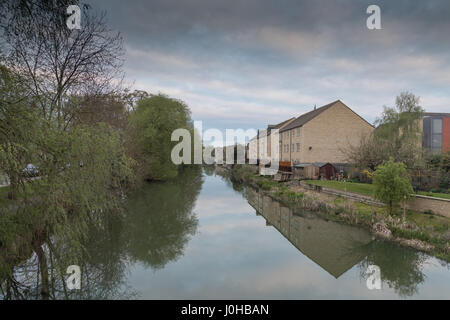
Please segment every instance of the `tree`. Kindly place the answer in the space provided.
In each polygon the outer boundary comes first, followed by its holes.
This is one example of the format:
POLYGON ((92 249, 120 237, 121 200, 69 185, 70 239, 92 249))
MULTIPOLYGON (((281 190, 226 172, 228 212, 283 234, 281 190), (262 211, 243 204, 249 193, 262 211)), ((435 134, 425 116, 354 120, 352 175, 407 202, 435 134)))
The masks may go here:
POLYGON ((24 178, 21 173, 26 164, 32 161, 31 155, 33 147, 32 141, 36 138, 38 125, 32 98, 24 95, 24 89, 20 80, 5 67, 0 64, 0 168, 8 175, 10 182, 10 198, 16 199, 19 188, 24 186, 24 178))
POLYGON ((402 162, 406 164, 408 168, 413 168, 421 164, 422 144, 422 131, 420 127, 420 121, 423 116, 424 111, 420 105, 420 98, 409 92, 402 92, 396 99, 396 106, 393 108, 385 107, 381 117, 375 121, 377 128, 369 135, 362 136, 358 145, 350 145, 342 151, 347 155, 348 160, 362 168, 369 168, 373 170, 379 165, 386 161, 391 157, 396 161, 402 162))
POLYGON ((378 166, 373 176, 373 183, 375 187, 375 198, 380 200, 387 204, 389 208, 389 212, 392 214, 393 207, 399 202, 408 198, 413 191, 409 175, 407 174, 406 167, 403 163, 396 162, 391 158, 383 164, 378 166))
POLYGON ((426 162, 426 167, 431 170, 438 173, 440 178, 439 179, 439 186, 442 192, 448 192, 450 189, 450 151, 447 152, 434 154, 427 154, 425 158, 426 162))
POLYGON ((79 103, 79 111, 74 118, 74 123, 93 125, 100 123, 106 123, 117 129, 126 129, 128 122, 128 115, 126 107, 126 101, 118 94, 111 93, 109 94, 99 94, 89 95, 79 99, 75 99, 74 103, 79 103))
POLYGON ((357 145, 352 145, 348 144, 346 148, 341 149, 346 156, 349 162, 357 165, 360 169, 368 168, 373 171, 374 171, 377 165, 382 164, 385 159, 386 161, 386 151, 383 145, 377 142, 376 136, 372 133, 368 133, 361 136, 357 145))
POLYGON ((171 160, 171 152, 176 143, 171 141, 171 134, 176 129, 183 128, 193 131, 193 126, 190 117, 190 110, 184 102, 170 98, 167 96, 160 94, 142 99, 138 101, 136 109, 131 115, 131 131, 130 136, 137 141, 137 148, 133 157, 141 163, 143 167, 143 174, 146 179, 153 180, 163 180, 173 178, 178 174, 178 167, 171 160))
POLYGON ((46 119, 59 127, 66 128, 78 111, 79 104, 70 103, 71 96, 79 96, 109 93, 115 89, 117 80, 122 77, 123 48, 122 39, 119 33, 112 32, 105 24, 105 15, 95 13, 86 5, 82 6, 82 26, 80 30, 70 30, 66 25, 67 14, 66 10, 69 5, 80 5, 80 1, 64 0, 51 1, 41 0, 8 0, 2 3, 1 9, 8 13, 0 21, 0 29, 2 33, 2 59, 7 67, 25 80, 24 84, 36 99, 41 112, 46 119))
MULTIPOLYGON (((92 109, 85 97, 112 97, 122 73, 122 40, 120 34, 114 33, 105 26, 104 15, 89 11, 89 6, 82 6, 82 30, 69 30, 66 25, 67 5, 80 4, 77 0, 9 0, 0 2, 0 21, 1 63, 5 66, 0 87, 0 154, 2 167, 7 169, 12 183, 11 188, 16 191, 24 164, 32 160, 39 168, 40 179, 26 184, 22 189, 12 215, 0 219, 0 242, 3 250, 9 253, 17 252, 15 248, 18 244, 31 246, 39 260, 43 294, 48 295, 48 272, 45 266, 49 258, 45 248, 53 237, 72 237, 70 250, 82 251, 81 239, 86 234, 86 221, 102 221, 97 218, 109 209, 116 209, 121 205, 120 198, 132 181, 134 161, 126 155, 121 132, 104 123, 109 121, 113 126, 122 115, 102 120, 99 116, 83 118, 85 110, 92 109)), ((115 110, 125 107, 114 103, 110 107, 115 110)))

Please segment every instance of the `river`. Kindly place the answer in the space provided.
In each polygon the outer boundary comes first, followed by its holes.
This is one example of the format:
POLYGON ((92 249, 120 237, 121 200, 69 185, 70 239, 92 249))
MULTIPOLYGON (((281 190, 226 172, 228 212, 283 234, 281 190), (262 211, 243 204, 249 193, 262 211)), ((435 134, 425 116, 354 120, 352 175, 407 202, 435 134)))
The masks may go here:
MULTIPOLYGON (((87 252, 86 259, 81 262, 82 288, 68 295, 69 298, 84 299, 277 299, 434 299, 450 298, 450 264, 414 250, 376 239, 364 230, 321 219, 308 212, 296 212, 262 195, 255 190, 234 184, 209 169, 192 173, 186 173, 173 182, 147 184, 129 197, 124 215, 108 222, 107 232, 92 231, 86 244, 87 252), (378 266, 381 272, 381 289, 367 287, 369 266, 378 266)), ((15 282, 24 282, 21 294, 7 294, 3 285, 3 298, 33 298, 33 292, 39 292, 33 286, 32 267, 25 268, 25 264, 14 266, 15 282)))

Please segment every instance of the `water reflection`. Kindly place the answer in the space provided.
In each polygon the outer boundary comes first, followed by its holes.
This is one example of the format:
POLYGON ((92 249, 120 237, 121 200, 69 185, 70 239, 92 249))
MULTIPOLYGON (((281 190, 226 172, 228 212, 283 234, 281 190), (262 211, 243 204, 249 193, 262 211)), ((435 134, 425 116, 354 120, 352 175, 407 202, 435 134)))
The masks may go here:
POLYGON ((193 206, 202 186, 202 176, 199 167, 190 170, 186 170, 180 178, 170 182, 148 184, 130 198, 126 216, 126 229, 124 233, 128 255, 134 261, 139 261, 155 269, 162 268, 169 262, 175 260, 183 254, 184 248, 190 237, 195 234, 198 223, 197 217, 193 211, 193 206))
POLYGON ((5 299, 41 299, 42 271, 48 275, 48 299, 113 299, 118 298, 233 299, 384 298, 414 297, 427 298, 450 298, 450 273, 448 264, 418 252, 388 242, 373 240, 369 233, 361 229, 321 219, 314 214, 293 210, 254 190, 215 175, 213 170, 204 170, 204 176, 198 168, 186 171, 176 180, 171 182, 146 184, 130 197, 125 211, 105 214, 102 221, 90 224, 81 257, 71 250, 70 239, 56 239, 41 245, 46 264, 41 263, 32 249, 17 259, 3 254, 0 246, 0 296, 5 299), (82 290, 68 291, 65 284, 67 265, 76 264, 81 267, 82 290), (382 290, 368 290, 365 284, 367 267, 374 264, 380 267, 383 284, 382 290))
POLYGON ((139 294, 127 284, 127 270, 136 260, 153 269, 163 268, 168 262, 173 261, 182 255, 187 242, 196 231, 198 222, 195 213, 192 211, 203 182, 200 168, 185 169, 178 179, 167 183, 147 184, 129 198, 128 205, 124 211, 105 214, 102 222, 88 223, 89 231, 83 243, 81 255, 77 254, 71 247, 70 239, 53 239, 47 243, 39 245, 41 254, 40 258, 31 250, 20 258, 12 259, 0 253, 0 296, 4 299, 116 299, 138 298, 139 294), (73 264, 80 265, 82 290, 68 290, 65 280, 67 278, 66 267, 73 264))
POLYGON ((415 250, 406 248, 384 241, 374 241, 367 249, 368 254, 360 264, 361 278, 366 279, 367 275, 365 272, 369 265, 376 265, 380 267, 382 280, 384 285, 395 290, 400 297, 409 297, 419 293, 419 285, 425 281, 425 275, 423 269, 427 259, 426 255, 415 250))
MULTIPOLYGON (((0 296, 4 299, 99 299, 133 298, 137 294, 125 286, 125 272, 127 265, 120 251, 110 244, 117 240, 118 234, 109 226, 101 229, 90 227, 90 232, 85 244, 87 252, 83 252, 81 257, 70 254, 71 250, 66 250, 70 247, 70 243, 62 242, 58 239, 42 245, 42 257, 39 258, 34 251, 31 256, 15 264, 1 264, 2 272, 0 296), (65 280, 67 276, 66 271, 67 266, 73 264, 80 265, 82 290, 68 290, 65 280)), ((112 220, 118 217, 109 216, 112 220)))
POLYGON ((250 205, 261 215, 266 219, 266 224, 274 227, 299 250, 321 267, 336 278, 338 278, 347 271, 363 259, 367 253, 367 245, 373 241, 369 233, 361 229, 318 218, 313 215, 309 215, 306 213, 294 214, 293 210, 283 205, 269 197, 249 188, 247 191, 247 198, 250 205))
POLYGON ((365 281, 368 277, 367 270, 370 265, 376 265, 380 267, 382 284, 392 289, 401 297, 409 297, 418 294, 419 285, 425 281, 425 275, 422 271, 429 256, 418 251, 399 246, 390 242, 378 240, 373 240, 369 233, 361 229, 322 219, 306 212, 296 212, 252 188, 247 188, 246 193, 249 204, 256 210, 257 214, 262 215, 266 220, 266 225, 274 227, 302 253, 336 278, 338 278, 358 263, 361 279, 365 281))

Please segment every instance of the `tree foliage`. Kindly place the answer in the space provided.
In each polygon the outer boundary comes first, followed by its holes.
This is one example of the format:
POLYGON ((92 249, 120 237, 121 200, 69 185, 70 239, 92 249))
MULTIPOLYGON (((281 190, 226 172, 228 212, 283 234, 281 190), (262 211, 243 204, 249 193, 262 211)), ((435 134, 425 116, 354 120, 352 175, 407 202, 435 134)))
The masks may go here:
MULTIPOLYGON (((133 180, 134 161, 125 153, 123 130, 126 117, 125 103, 114 93, 116 80, 120 80, 123 49, 120 35, 111 31, 104 22, 104 16, 91 11, 88 6, 82 6, 82 30, 70 30, 65 26, 67 5, 80 4, 80 1, 8 0, 1 2, 0 32, 2 45, 0 75, 0 164, 11 180, 11 190, 18 199, 12 211, 0 219, 0 244, 2 249, 14 256, 20 251, 27 252, 22 246, 29 246, 36 254, 39 260, 44 293, 48 293, 47 254, 44 247, 50 244, 53 237, 71 237, 70 245, 62 252, 78 254, 81 250, 81 238, 86 234, 86 221, 101 221, 100 217, 109 209, 119 209, 121 197, 133 180), (26 181, 21 172, 27 163, 34 163, 39 168, 39 177, 33 181, 26 181)), ((57 241, 54 245, 60 245, 65 241, 57 241)))
POLYGON ((0 64, 0 168, 8 175, 11 185, 11 198, 16 198, 18 189, 24 185, 24 178, 21 173, 26 164, 32 161, 33 145, 32 141, 36 138, 38 126, 37 125, 37 118, 32 97, 23 94, 25 91, 19 77, 15 76, 5 67, 0 64))
POLYGON ((386 161, 391 157, 396 161, 402 162, 406 164, 408 168, 412 168, 421 164, 422 160, 422 132, 420 126, 420 121, 423 116, 424 111, 420 105, 420 98, 409 92, 402 92, 396 99, 396 107, 385 107, 381 117, 376 122, 377 128, 369 135, 362 136, 358 145, 354 146, 349 146, 344 152, 347 156, 348 160, 356 164, 362 168, 369 168, 373 170, 379 165, 386 161))
POLYGON ((163 180, 173 178, 177 175, 178 167, 171 160, 171 153, 172 149, 176 143, 171 141, 172 132, 176 129, 182 128, 194 131, 190 117, 190 112, 186 104, 181 101, 173 99, 161 94, 139 100, 137 104, 136 109, 131 115, 131 131, 130 136, 136 140, 137 147, 134 156, 142 164, 144 177, 150 180, 163 180))
POLYGON ((380 200, 387 204, 391 213, 394 206, 404 199, 409 198, 413 191, 410 178, 407 172, 406 167, 403 163, 396 162, 391 158, 383 164, 378 166, 373 176, 373 183, 375 187, 375 198, 380 200))
POLYGON ((67 28, 66 23, 67 16, 66 11, 69 5, 81 5, 80 1, 59 0, 55 1, 37 0, 7 0, 2 5, 1 9, 7 12, 0 22, 3 40, 2 61, 12 71, 21 76, 27 89, 33 94, 44 118, 66 128, 78 110, 79 104, 71 103, 71 99, 89 94, 101 94, 108 93, 114 90, 116 80, 120 79, 123 51, 122 39, 119 33, 114 33, 106 26, 104 14, 98 14, 86 6, 82 6, 82 28, 78 30, 71 30, 67 28))

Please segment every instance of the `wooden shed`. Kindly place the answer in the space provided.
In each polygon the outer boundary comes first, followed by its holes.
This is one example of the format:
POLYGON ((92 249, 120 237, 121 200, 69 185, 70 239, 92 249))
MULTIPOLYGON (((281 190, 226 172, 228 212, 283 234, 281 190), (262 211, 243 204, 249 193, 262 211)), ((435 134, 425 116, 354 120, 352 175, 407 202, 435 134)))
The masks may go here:
POLYGON ((310 163, 301 163, 293 166, 293 175, 294 179, 304 179, 313 180, 318 179, 319 175, 319 168, 310 163))
POLYGON ((337 170, 332 164, 328 163, 302 163, 293 166, 293 170, 294 178, 299 179, 317 180, 320 179, 330 179, 336 176, 337 170))
POLYGON ((322 179, 330 180, 331 178, 336 177, 337 170, 336 169, 331 163, 323 163, 325 164, 323 164, 321 163, 316 165, 319 167, 319 178, 322 179))

